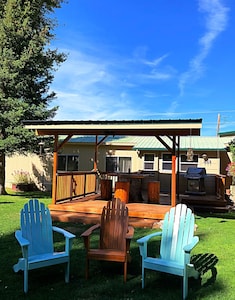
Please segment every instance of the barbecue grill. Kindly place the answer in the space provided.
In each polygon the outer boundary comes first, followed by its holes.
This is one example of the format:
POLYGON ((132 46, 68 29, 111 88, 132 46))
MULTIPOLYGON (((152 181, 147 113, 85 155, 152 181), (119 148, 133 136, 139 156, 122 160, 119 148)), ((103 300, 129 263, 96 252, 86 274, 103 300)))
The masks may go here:
POLYGON ((186 193, 189 194, 195 194, 202 195, 206 194, 205 189, 204 179, 206 176, 206 172, 205 168, 189 167, 186 174, 187 182, 187 188, 186 193))

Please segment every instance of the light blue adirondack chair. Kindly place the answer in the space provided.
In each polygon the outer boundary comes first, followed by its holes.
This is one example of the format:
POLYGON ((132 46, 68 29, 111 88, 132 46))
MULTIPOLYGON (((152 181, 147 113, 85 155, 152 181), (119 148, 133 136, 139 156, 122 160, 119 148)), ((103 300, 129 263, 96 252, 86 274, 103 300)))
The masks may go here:
POLYGON ((194 230, 195 222, 194 215, 191 210, 184 204, 179 204, 175 207, 172 207, 169 212, 165 215, 163 223, 163 228, 161 232, 155 232, 137 240, 142 258, 142 288, 144 288, 145 282, 145 269, 149 269, 176 275, 183 277, 183 299, 187 298, 188 290, 188 277, 198 278, 199 274, 190 262, 190 253, 200 239, 196 236, 194 236, 194 230), (159 258, 151 257, 148 256, 147 249, 148 241, 155 236, 161 236, 160 254, 159 258))
POLYGON ((21 269, 24 273, 24 292, 28 293, 28 271, 34 269, 63 263, 66 264, 65 273, 65 282, 69 282, 70 264, 70 250, 72 246, 72 240, 76 236, 58 227, 52 226, 52 221, 49 209, 42 203, 40 203, 36 198, 26 203, 21 211, 21 230, 15 231, 15 236, 19 243, 22 249, 22 258, 19 259, 18 263, 13 266, 13 270, 17 273, 21 269), (61 252, 54 252, 53 239, 53 230, 65 236, 65 250, 61 252))

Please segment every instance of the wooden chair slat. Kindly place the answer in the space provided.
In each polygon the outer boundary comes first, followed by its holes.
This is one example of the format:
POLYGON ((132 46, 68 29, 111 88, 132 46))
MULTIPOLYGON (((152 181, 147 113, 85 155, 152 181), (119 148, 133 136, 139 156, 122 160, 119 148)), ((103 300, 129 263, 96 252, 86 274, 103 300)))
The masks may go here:
MULTIPOLYGON (((121 202, 120 199, 115 199, 111 201, 108 201, 107 206, 104 207, 102 212, 100 226, 99 225, 100 233, 99 249, 90 249, 90 237, 92 234, 93 230, 89 229, 84 232, 81 236, 83 237, 86 250, 86 278, 88 278, 89 270, 89 260, 95 260, 115 261, 124 263, 124 280, 126 282, 127 262, 129 255, 130 243, 132 236, 133 238, 134 231, 133 227, 128 229, 128 209, 125 205, 125 203, 121 202)), ((98 228, 97 225, 94 229, 98 228)))

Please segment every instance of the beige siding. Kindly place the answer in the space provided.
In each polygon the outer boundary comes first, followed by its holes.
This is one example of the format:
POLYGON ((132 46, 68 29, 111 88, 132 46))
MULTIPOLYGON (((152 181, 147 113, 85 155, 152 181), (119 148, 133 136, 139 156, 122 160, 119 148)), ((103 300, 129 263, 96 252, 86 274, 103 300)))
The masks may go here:
MULTIPOLYGON (((170 175, 171 171, 162 171, 162 153, 166 153, 166 151, 142 151, 140 153, 132 149, 132 146, 118 145, 119 149, 115 149, 115 145, 100 145, 98 148, 98 169, 101 171, 106 171, 106 156, 127 157, 131 157, 132 166, 130 172, 136 172, 144 169, 144 153, 154 153, 155 156, 154 161, 154 169, 161 183, 161 190, 166 191, 170 189, 170 175)), ((13 181, 12 174, 15 170, 21 170, 28 171, 37 185, 41 188, 51 189, 52 160, 52 156, 44 156, 40 157, 34 154, 30 154, 25 156, 21 155, 15 155, 6 159, 6 186, 10 188, 13 181)), ((95 144, 67 144, 61 149, 60 154, 79 155, 79 171, 93 171, 95 154, 95 144)), ((206 167, 206 174, 226 174, 225 169, 229 161, 229 157, 227 152, 211 151, 205 151, 208 156, 208 161, 205 162, 202 157, 203 151, 194 151, 199 156, 198 167, 206 167)))
POLYGON ((37 154, 19 155, 17 154, 6 158, 6 182, 5 187, 11 188, 13 181, 14 183, 13 172, 16 171, 24 171, 29 172, 30 176, 37 186, 41 189, 47 189, 47 190, 51 188, 52 161, 52 156, 47 156, 39 157, 37 154))

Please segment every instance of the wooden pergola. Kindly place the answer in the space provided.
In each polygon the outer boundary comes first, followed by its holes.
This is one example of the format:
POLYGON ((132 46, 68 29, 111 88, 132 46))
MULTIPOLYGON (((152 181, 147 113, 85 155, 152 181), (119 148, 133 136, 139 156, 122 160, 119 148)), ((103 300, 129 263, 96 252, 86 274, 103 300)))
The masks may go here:
POLYGON ((55 205, 56 192, 57 184, 56 177, 58 166, 58 152, 64 144, 70 140, 73 135, 87 135, 96 136, 94 166, 95 171, 97 168, 97 154, 99 145, 109 136, 155 136, 172 155, 171 196, 171 205, 176 206, 176 158, 180 148, 180 136, 199 136, 202 125, 202 119, 181 119, 177 120, 147 120, 113 121, 53 121, 29 120, 24 122, 26 128, 35 131, 35 134, 39 136, 54 136, 53 165, 52 196, 52 201, 55 205), (161 138, 164 136, 168 137, 168 142, 167 142, 161 138))

